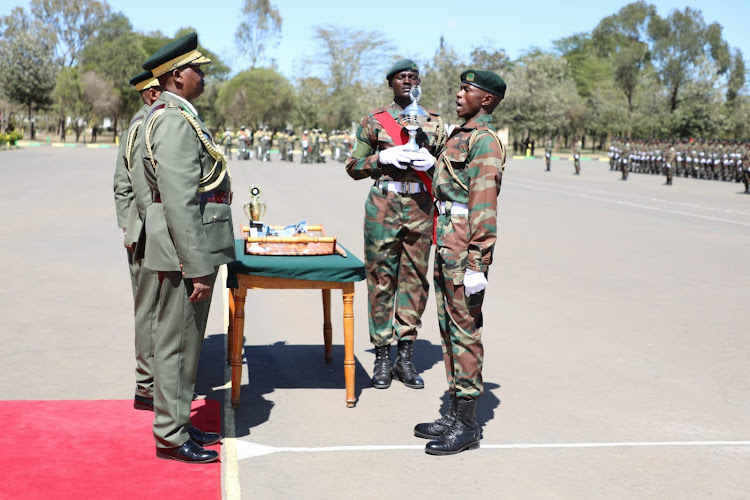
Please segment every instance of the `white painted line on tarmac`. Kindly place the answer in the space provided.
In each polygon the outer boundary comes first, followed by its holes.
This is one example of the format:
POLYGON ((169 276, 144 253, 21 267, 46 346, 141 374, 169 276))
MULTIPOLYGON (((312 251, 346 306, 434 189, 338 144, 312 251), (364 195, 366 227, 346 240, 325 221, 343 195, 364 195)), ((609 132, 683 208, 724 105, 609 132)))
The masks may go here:
MULTIPOLYGON (((519 449, 574 449, 597 448, 624 448, 647 447, 701 447, 750 446, 750 440, 744 441, 662 441, 654 442, 650 441, 636 442, 546 443, 481 444, 480 449, 506 450, 519 449)), ((237 459, 242 460, 266 455, 274 453, 306 453, 339 452, 424 450, 425 445, 371 445, 349 446, 315 447, 275 447, 237 440, 237 459)))
MULTIPOLYGON (((604 198, 571 191, 554 191, 561 194, 599 201, 627 206, 664 213, 692 217, 707 220, 750 227, 750 223, 722 218, 686 212, 679 210, 668 209, 610 198, 604 198)), ((553 190, 521 183, 517 183, 516 185, 530 189, 542 191, 553 191, 553 190)))
MULTIPOLYGON (((224 379, 229 381, 220 388, 225 388, 223 432, 222 446, 225 456, 222 466, 224 474, 224 499, 229 500, 241 500, 241 491, 239 477, 238 454, 238 441, 235 436, 234 411, 231 407, 231 368, 228 363, 224 362, 224 379)), ((219 276, 221 283, 219 289, 222 296, 222 303, 224 314, 223 318, 224 332, 227 332, 229 322, 228 313, 228 291, 226 287, 226 279, 227 275, 226 266, 221 266, 219 276)), ((224 360, 228 359, 227 342, 224 342, 224 360)))

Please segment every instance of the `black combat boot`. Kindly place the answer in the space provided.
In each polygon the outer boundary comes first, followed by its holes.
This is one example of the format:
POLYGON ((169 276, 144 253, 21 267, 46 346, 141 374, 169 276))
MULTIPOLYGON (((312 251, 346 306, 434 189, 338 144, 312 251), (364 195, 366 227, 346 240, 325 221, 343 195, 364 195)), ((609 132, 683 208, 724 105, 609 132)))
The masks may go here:
POLYGON ((435 439, 449 429, 455 420, 456 414, 456 398, 455 394, 450 394, 450 403, 448 413, 435 420, 434 422, 424 423, 417 424, 414 429, 414 434, 415 436, 427 439, 435 439))
POLYGON ((412 362, 413 350, 414 341, 399 341, 397 359, 391 370, 393 379, 403 382, 405 386, 415 389, 420 389, 424 388, 424 381, 418 374, 412 362))
POLYGON ((469 398, 457 398, 456 414, 456 418, 450 428, 436 439, 427 443, 425 450, 427 454, 438 455, 450 455, 473 449, 478 449, 481 436, 480 428, 476 420, 476 413, 477 399, 469 398))
POLYGON ((372 384, 374 388, 383 389, 390 387, 392 378, 391 375, 390 345, 384 346, 375 346, 376 356, 374 364, 374 373, 372 379, 372 384))

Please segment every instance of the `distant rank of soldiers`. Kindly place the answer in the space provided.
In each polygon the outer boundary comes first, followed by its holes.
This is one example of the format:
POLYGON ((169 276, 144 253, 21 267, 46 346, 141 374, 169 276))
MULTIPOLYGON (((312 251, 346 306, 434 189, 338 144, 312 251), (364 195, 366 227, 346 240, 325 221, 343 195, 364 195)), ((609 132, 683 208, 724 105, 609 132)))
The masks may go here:
POLYGON ((626 180, 631 172, 665 176, 667 186, 672 184, 674 177, 684 177, 731 182, 744 182, 745 192, 750 194, 750 143, 712 140, 693 141, 685 140, 642 140, 622 138, 612 139, 608 154, 610 169, 622 172, 621 180, 626 180))

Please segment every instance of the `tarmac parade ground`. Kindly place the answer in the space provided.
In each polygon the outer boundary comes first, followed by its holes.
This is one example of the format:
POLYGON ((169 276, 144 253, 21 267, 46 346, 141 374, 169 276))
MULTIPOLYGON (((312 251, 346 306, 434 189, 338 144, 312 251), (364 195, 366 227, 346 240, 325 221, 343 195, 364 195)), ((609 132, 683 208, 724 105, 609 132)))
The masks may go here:
MULTIPOLYGON (((750 494, 750 314, 750 197, 741 184, 679 178, 666 187, 662 176, 632 174, 626 183, 604 162, 582 162, 582 175, 574 177, 572 162, 555 160, 547 173, 542 160, 509 160, 500 197, 499 236, 485 301, 485 391, 478 412, 484 436, 480 450, 449 457, 433 457, 422 452, 425 441, 412 436, 413 424, 434 419, 446 398, 446 386, 432 291, 415 351, 415 363, 427 386, 418 392, 396 382, 386 391, 369 387, 374 355, 367 333, 366 284, 357 282, 355 301, 356 408, 347 409, 344 402, 342 310, 339 292, 332 293, 334 360, 330 366, 323 361, 321 298, 317 291, 250 291, 247 296, 242 404, 234 411, 225 402, 222 458, 224 498, 576 498, 747 498, 750 494)), ((5 274, 0 292, 3 332, 0 399, 128 399, 133 397, 132 298, 121 234, 115 219, 111 186, 116 149, 38 147, 0 152, 1 194, 0 256, 5 274)), ((250 183, 261 186, 268 224, 319 223, 359 258, 363 258, 362 224, 369 181, 351 181, 341 163, 304 165, 296 163, 232 160, 235 228, 246 221, 242 209, 250 183)), ((228 402, 225 344, 225 292, 218 280, 196 388, 201 396, 228 402)))

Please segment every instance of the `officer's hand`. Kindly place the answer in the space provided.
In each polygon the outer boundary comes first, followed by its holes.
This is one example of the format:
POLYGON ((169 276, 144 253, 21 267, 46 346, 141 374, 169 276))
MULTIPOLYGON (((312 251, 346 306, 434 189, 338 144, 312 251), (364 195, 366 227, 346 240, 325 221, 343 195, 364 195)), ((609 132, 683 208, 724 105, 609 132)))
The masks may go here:
POLYGON ((465 273, 463 283, 466 297, 484 290, 488 282, 483 272, 475 271, 467 269, 465 273))
POLYGON ((193 291, 189 298, 189 302, 198 302, 210 298, 212 289, 210 275, 205 277, 192 278, 193 287, 193 291))
POLYGON ((414 170, 421 171, 425 171, 431 169, 435 164, 435 159, 426 148, 423 147, 418 150, 419 151, 407 153, 411 161, 411 165, 414 170))
POLYGON ((410 159, 408 155, 408 145, 404 145, 400 146, 396 146, 379 151, 378 162, 383 165, 390 164, 400 169, 405 170, 409 167, 410 159))

